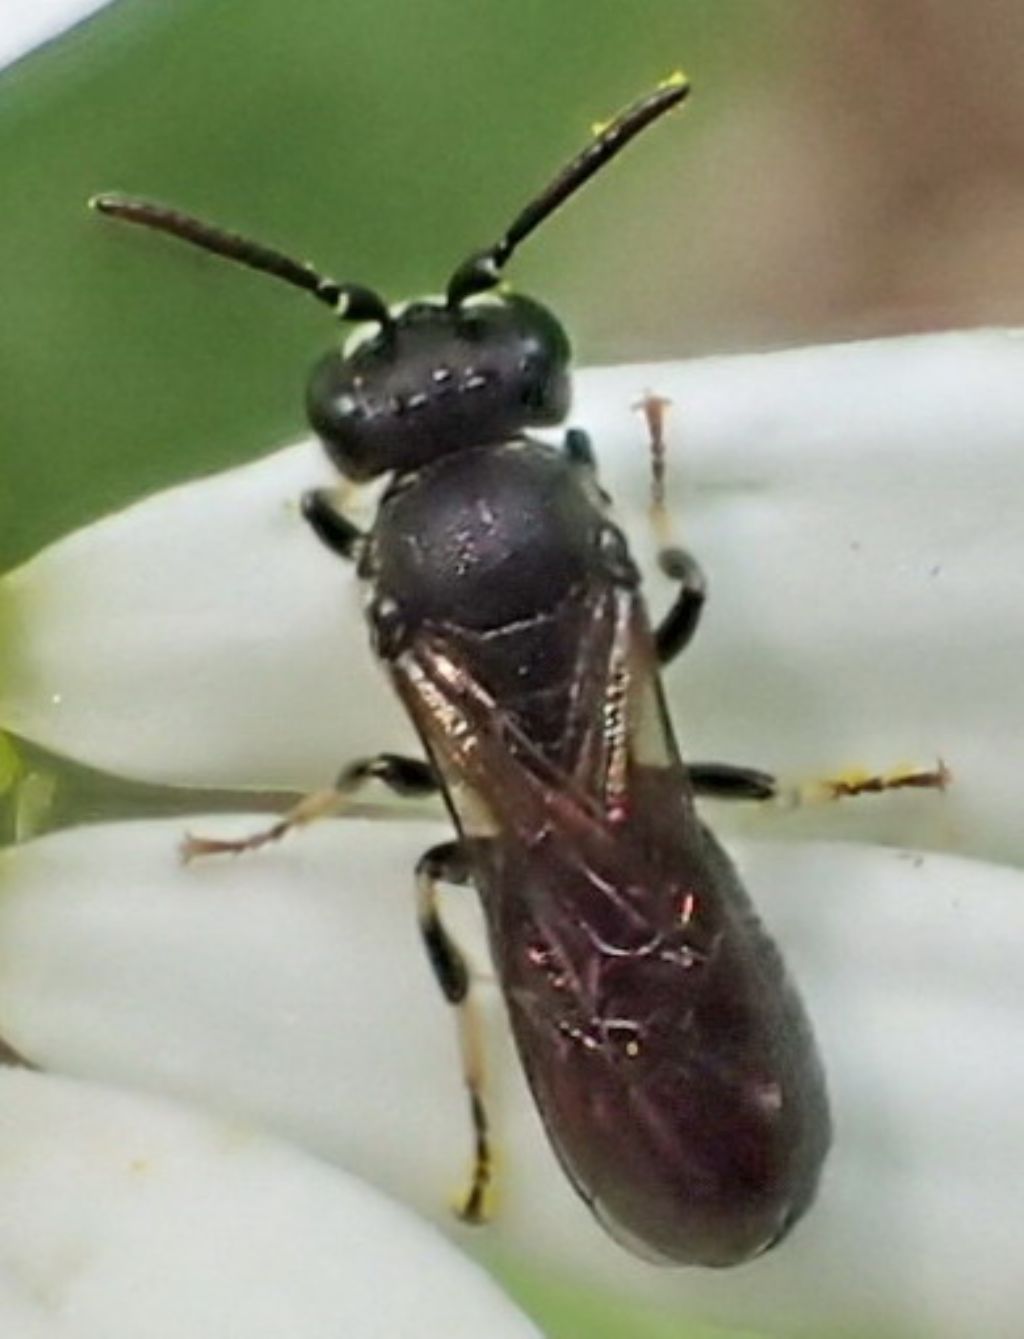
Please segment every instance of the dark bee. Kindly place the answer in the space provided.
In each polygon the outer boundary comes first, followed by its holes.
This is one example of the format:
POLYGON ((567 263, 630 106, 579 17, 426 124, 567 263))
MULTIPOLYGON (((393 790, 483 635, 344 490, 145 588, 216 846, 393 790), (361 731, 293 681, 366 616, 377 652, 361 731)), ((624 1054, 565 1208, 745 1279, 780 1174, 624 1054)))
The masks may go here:
MULTIPOLYGON (((336 467, 353 481, 389 476, 372 528, 365 534, 341 513, 327 490, 306 495, 303 512, 322 542, 357 566, 368 591, 368 619, 375 648, 424 745, 426 761, 386 754, 354 762, 337 780, 339 797, 376 778, 403 795, 442 791, 458 836, 424 854, 416 868, 420 919, 427 950, 446 999, 458 1008, 477 1152, 463 1216, 480 1219, 492 1171, 478 1042, 470 1021, 470 971, 438 913, 438 883, 474 884, 481 898, 492 952, 522 1064, 554 1150, 577 1191, 613 1236, 649 1259, 720 1266, 747 1260, 780 1240, 812 1201, 831 1136, 823 1073, 804 1009, 726 854, 695 812, 695 792, 759 799, 775 794, 774 778, 752 769, 681 761, 658 674, 691 638, 705 597, 700 569, 678 548, 663 552, 662 568, 678 581, 678 595, 662 622, 652 628, 626 540, 611 518, 587 437, 570 429, 559 449, 536 441, 529 430, 562 422, 569 409, 570 340, 547 307, 501 288, 503 267, 523 240, 638 133, 685 97, 688 85, 677 75, 618 115, 516 218, 500 241, 458 265, 443 297, 391 310, 373 290, 333 281, 271 249, 155 204, 104 195, 93 202, 101 212, 161 230, 304 288, 344 320, 370 324, 346 350, 329 352, 312 372, 307 393, 308 416, 336 467)), ((189 854, 245 849, 277 837, 324 806, 314 800, 247 842, 192 841, 189 854)))

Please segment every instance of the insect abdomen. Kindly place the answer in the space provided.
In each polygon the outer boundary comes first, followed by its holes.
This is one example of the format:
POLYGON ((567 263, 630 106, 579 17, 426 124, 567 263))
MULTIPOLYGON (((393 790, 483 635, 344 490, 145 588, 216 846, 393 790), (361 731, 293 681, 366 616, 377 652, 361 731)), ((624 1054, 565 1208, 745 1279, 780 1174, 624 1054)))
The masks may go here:
POLYGON ((772 942, 763 929, 725 856, 707 833, 704 898, 709 921, 717 923, 706 952, 685 953, 680 941, 654 934, 635 953, 603 952, 583 930, 578 974, 572 934, 547 939, 536 920, 523 920, 514 931, 504 923, 500 967, 519 1054, 554 1149, 574 1185, 612 1235, 637 1253, 659 1262, 727 1266, 752 1258, 780 1240, 812 1201, 831 1135, 823 1075, 807 1017, 772 942))

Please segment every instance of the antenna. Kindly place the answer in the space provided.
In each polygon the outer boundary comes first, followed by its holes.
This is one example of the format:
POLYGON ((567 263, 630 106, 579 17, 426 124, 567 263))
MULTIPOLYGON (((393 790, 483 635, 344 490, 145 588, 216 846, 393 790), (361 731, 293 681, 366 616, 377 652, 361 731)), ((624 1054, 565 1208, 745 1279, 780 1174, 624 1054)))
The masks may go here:
POLYGON ((448 285, 447 301, 450 307, 456 307, 467 297, 495 286, 506 263, 520 244, 640 133, 685 99, 691 89, 686 76, 677 71, 650 92, 631 104, 610 121, 596 128, 593 140, 560 171, 547 187, 523 208, 499 240, 489 248, 472 254, 455 271, 448 285))
POLYGON ((392 318, 383 299, 370 289, 354 284, 342 284, 322 275, 309 264, 297 261, 283 253, 235 233, 158 203, 104 192, 89 201, 90 207, 103 214, 168 234, 210 252, 268 274, 303 290, 330 307, 340 319, 354 321, 374 321, 385 327, 392 326, 392 318))

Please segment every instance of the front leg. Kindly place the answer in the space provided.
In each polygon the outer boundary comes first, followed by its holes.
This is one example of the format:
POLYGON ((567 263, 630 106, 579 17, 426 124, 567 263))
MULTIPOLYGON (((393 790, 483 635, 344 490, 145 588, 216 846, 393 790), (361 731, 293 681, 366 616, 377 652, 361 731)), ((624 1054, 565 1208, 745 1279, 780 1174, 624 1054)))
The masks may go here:
POLYGON ((563 452, 572 465, 578 468, 589 472, 596 473, 597 467, 596 457, 589 434, 580 428, 570 428, 565 431, 563 442, 563 452))
POLYGON ((358 562, 366 543, 366 535, 352 522, 339 511, 335 502, 334 489, 315 489, 303 494, 300 503, 301 514, 308 523, 319 540, 332 551, 348 561, 358 562))
POLYGON ((680 584, 675 599, 655 630, 655 641, 658 660, 661 665, 668 665, 688 645, 697 629, 706 599, 706 584, 702 569, 693 557, 685 550, 675 547, 666 547, 658 555, 658 563, 664 574, 680 584))
MULTIPOLYGON (((659 663, 665 665, 674 659, 691 640, 697 628, 706 598, 706 582, 699 564, 689 553, 678 547, 665 544, 658 553, 658 563, 664 574, 680 584, 675 600, 656 628, 654 636, 659 663)), ((651 432, 652 484, 652 514, 664 520, 664 441, 661 413, 670 402, 660 397, 648 397, 639 407, 659 406, 659 413, 647 420, 651 432)), ((589 435, 580 429, 568 429, 563 440, 563 452, 575 468, 596 474, 596 458, 589 435)), ((663 532, 667 525, 660 524, 663 532)))

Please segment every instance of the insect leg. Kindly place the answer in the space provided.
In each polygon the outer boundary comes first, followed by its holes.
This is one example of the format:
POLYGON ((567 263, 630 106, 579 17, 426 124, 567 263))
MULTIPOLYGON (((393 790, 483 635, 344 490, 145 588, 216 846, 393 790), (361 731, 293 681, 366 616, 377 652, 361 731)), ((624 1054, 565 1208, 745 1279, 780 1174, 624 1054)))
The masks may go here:
POLYGON ((795 785, 784 785, 772 774, 753 768, 713 762, 687 763, 687 771, 695 793, 709 798, 760 801, 780 800, 791 806, 841 799, 902 789, 945 789, 951 780, 951 773, 941 760, 933 767, 906 765, 881 773, 871 773, 857 769, 795 785))
POLYGON ((353 762, 340 773, 332 788, 313 792, 305 796, 279 820, 267 828, 240 839, 223 839, 186 836, 181 847, 182 858, 187 861, 196 857, 217 854, 238 854, 278 841, 293 829, 341 812, 355 793, 371 780, 380 781, 395 793, 404 797, 424 797, 438 792, 439 783, 433 768, 425 761, 389 753, 383 753, 353 762))
POLYGON ((749 767, 713 762, 687 763, 686 768, 693 789, 698 794, 710 798, 764 801, 776 798, 779 793, 779 783, 772 774, 749 767))
MULTIPOLYGON (((665 664, 674 658, 691 639, 696 629, 705 600, 706 584, 702 571, 694 558, 684 550, 673 546, 664 546, 658 556, 659 566, 666 575, 681 584, 675 601, 657 629, 655 635, 659 662, 665 664)), ((652 509, 661 512, 664 507, 664 444, 661 426, 663 409, 669 402, 660 397, 649 396, 640 405, 646 409, 651 403, 662 407, 660 411, 648 414, 648 422, 658 424, 651 427, 654 477, 652 509)), ((574 465, 587 470, 596 470, 596 460, 589 434, 579 429, 568 429, 563 440, 563 449, 567 457, 574 465)))
POLYGON ((579 428, 571 428, 566 431, 563 440, 563 450, 566 456, 573 465, 592 471, 596 470, 596 458, 589 434, 579 428))
POLYGON ((334 489, 316 489, 304 493, 300 502, 301 513, 319 540, 327 547, 349 561, 358 560, 365 541, 365 535, 359 528, 339 511, 335 500, 334 489))
POLYGON ((457 1214, 464 1221, 475 1224, 483 1222, 487 1216, 487 1201, 493 1178, 493 1159, 489 1136, 489 1127, 483 1095, 484 1079, 484 1054, 480 1020, 474 1006, 469 968, 462 953, 443 925, 439 912, 438 883, 466 884, 471 876, 465 845, 454 841, 440 844, 426 851, 416 865, 417 908, 421 933, 433 971, 446 1000, 456 1009, 463 1078, 468 1092, 474 1141, 472 1168, 467 1190, 458 1203, 457 1214))
POLYGON ((668 521, 665 504, 666 455, 667 451, 665 435, 666 412, 673 402, 668 398, 648 391, 631 407, 643 415, 648 431, 651 467, 651 514, 656 530, 664 536, 667 532, 668 521))
POLYGON ((702 570, 694 558, 683 549, 671 547, 662 550, 658 556, 659 566, 666 575, 680 584, 675 600, 655 630, 655 642, 659 662, 664 665, 672 661, 688 644, 696 631, 706 598, 706 584, 702 570))
POLYGON ((651 519, 660 544, 657 561, 662 573, 680 584, 675 600, 655 631, 656 647, 659 663, 665 665, 675 658, 691 640, 697 628, 706 597, 706 582, 699 564, 688 552, 669 542, 670 523, 666 505, 666 456, 665 419, 671 400, 648 391, 632 408, 643 415, 648 431, 651 471, 651 519))
POLYGON ((873 773, 857 768, 812 781, 795 788, 794 802, 798 804, 823 800, 835 800, 902 789, 930 789, 944 791, 952 780, 952 773, 940 758, 932 767, 904 763, 883 773, 873 773))

